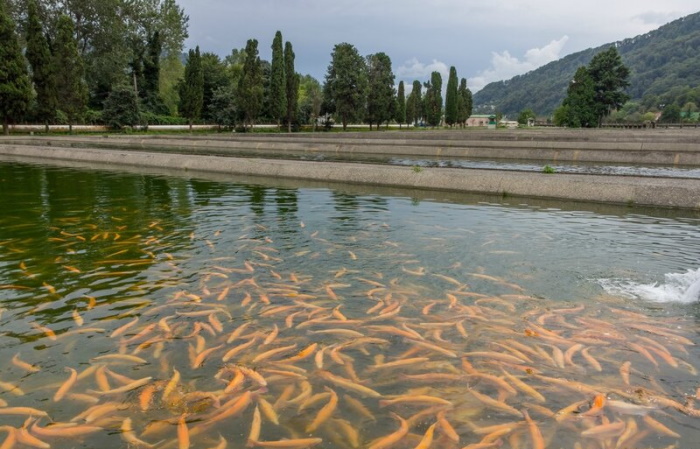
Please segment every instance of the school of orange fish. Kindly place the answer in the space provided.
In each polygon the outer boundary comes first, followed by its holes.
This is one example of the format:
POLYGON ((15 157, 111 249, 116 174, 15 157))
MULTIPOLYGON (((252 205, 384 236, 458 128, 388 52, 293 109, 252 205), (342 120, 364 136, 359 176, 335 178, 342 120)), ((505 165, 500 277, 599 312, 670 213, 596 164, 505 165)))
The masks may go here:
MULTIPOLYGON (((40 353, 18 352, 0 368, 0 449, 65 447, 222 448, 264 447, 275 448, 555 448, 600 449, 688 447, 680 433, 700 417, 693 403, 700 391, 661 382, 665 373, 677 373, 679 378, 694 379, 698 372, 691 362, 693 321, 680 318, 651 317, 602 298, 581 305, 530 297, 518 284, 481 272, 464 272, 462 276, 446 276, 409 260, 393 278, 363 268, 361 256, 307 231, 329 250, 345 252, 346 264, 328 268, 324 278, 289 269, 273 239, 240 236, 236 255, 218 254, 185 289, 176 277, 182 260, 166 252, 145 251, 141 259, 119 259, 126 250, 107 255, 112 276, 157 259, 171 268, 160 281, 168 295, 160 301, 130 300, 111 318, 90 323, 83 318, 99 307, 114 307, 88 295, 71 313, 72 323, 53 326, 33 321, 32 342, 60 348, 64 357, 52 362, 59 365, 48 373, 40 353), (494 296, 471 288, 476 281, 512 291, 494 296)), ((68 246, 101 240, 153 248, 159 237, 102 232, 80 235, 56 229, 55 241, 68 246)), ((87 278, 105 276, 105 266, 91 270, 55 260, 66 272, 87 278)), ((45 283, 37 291, 60 300, 61 286, 45 283)), ((18 269, 31 278, 32 261, 21 261, 18 269)), ((25 289, 20 285, 0 285, 0 293, 25 289)), ((192 239, 216 248, 209 237, 192 235, 192 239)), ((313 255, 307 250, 293 254, 300 258, 313 255)), ((148 230, 160 229, 155 221, 148 230)))

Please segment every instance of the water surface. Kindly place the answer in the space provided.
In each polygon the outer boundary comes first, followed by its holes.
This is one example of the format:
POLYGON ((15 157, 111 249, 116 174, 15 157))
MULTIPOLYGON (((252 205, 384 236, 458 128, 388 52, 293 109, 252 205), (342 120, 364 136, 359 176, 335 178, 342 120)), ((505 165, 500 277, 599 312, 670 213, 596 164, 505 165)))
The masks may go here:
POLYGON ((275 182, 238 182, 0 162, 0 359, 0 424, 28 430, 54 447, 177 446, 188 432, 192 447, 214 447, 223 437, 231 448, 250 445, 335 448, 354 447, 413 447, 433 432, 433 447, 467 447, 478 442, 516 448, 539 447, 538 431, 547 447, 686 447, 700 436, 693 398, 698 394, 697 299, 692 297, 699 273, 700 235, 697 216, 661 211, 613 208, 603 214, 572 205, 545 208, 537 203, 510 205, 462 196, 448 202, 338 189, 285 187, 275 182), (49 415, 25 424, 26 415, 2 414, 12 407, 32 407, 49 415), (77 423, 73 439, 52 435, 70 421, 77 423), (640 295, 638 285, 652 287, 640 295))

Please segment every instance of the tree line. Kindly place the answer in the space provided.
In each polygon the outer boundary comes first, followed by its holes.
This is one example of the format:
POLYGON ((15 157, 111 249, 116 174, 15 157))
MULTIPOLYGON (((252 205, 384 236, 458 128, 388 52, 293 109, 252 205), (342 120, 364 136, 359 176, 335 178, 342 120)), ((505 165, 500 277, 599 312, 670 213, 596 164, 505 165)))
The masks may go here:
POLYGON ((145 114, 168 115, 172 113, 173 77, 179 77, 179 58, 187 31, 188 18, 174 0, 75 0, 68 2, 57 0, 0 0, 0 38, 3 44, 0 48, 0 114, 5 134, 10 121, 22 120, 47 124, 60 123, 93 122, 101 119, 103 109, 107 118, 111 112, 123 112, 130 101, 136 103, 145 114))
POLYGON ((333 118, 346 129, 348 123, 364 122, 376 127, 394 121, 400 125, 425 123, 431 126, 439 126, 444 116, 446 125, 463 125, 471 114, 472 96, 464 77, 458 85, 456 69, 451 67, 444 110, 442 95, 442 80, 439 72, 433 72, 431 80, 423 84, 415 80, 411 94, 406 98, 403 80, 396 89, 391 60, 384 52, 362 57, 354 46, 345 42, 334 47, 323 86, 311 76, 302 76, 294 71, 295 56, 292 45, 289 41, 282 47, 282 34, 278 30, 272 43, 272 61, 260 60, 257 40, 251 38, 243 50, 235 50, 223 62, 214 54, 201 55, 198 47, 189 53, 180 92, 180 113, 191 122, 200 119, 231 127, 238 124, 246 128, 258 123, 284 124, 289 132, 301 125, 311 125, 315 128, 319 121, 329 124, 333 118))
POLYGON ((404 82, 400 82, 395 90, 395 78, 389 56, 382 52, 363 58, 352 44, 342 43, 335 46, 331 55, 331 62, 326 73, 320 112, 327 115, 333 115, 341 122, 344 130, 350 122, 365 122, 378 127, 393 120, 400 125, 425 123, 429 126, 439 126, 444 118, 445 124, 450 126, 459 125, 464 126, 472 111, 472 94, 468 88, 466 79, 462 78, 459 84, 455 67, 451 67, 446 93, 445 105, 443 109, 442 84, 442 75, 438 72, 432 72, 430 80, 423 84, 417 80, 413 82, 411 93, 406 98, 404 82))
POLYGON ((414 81, 412 93, 406 95, 403 81, 396 87, 390 59, 384 52, 362 57, 354 46, 344 43, 335 46, 323 85, 311 76, 296 74, 294 49, 291 43, 283 41, 281 31, 276 33, 272 46, 272 61, 260 59, 257 39, 249 39, 244 49, 234 49, 226 58, 194 48, 184 58, 181 51, 187 32, 188 18, 174 0, 107 0, 97 3, 86 0, 63 2, 56 0, 0 0, 0 37, 5 44, 0 49, 0 113, 6 133, 11 120, 46 124, 63 123, 103 123, 115 128, 151 123, 159 124, 207 122, 229 127, 249 127, 257 123, 273 123, 290 131, 307 124, 339 122, 345 128, 349 122, 365 122, 375 127, 394 121, 399 124, 463 125, 471 114, 472 96, 463 77, 458 83, 455 67, 451 68, 443 106, 441 74, 435 71, 427 83, 414 81))

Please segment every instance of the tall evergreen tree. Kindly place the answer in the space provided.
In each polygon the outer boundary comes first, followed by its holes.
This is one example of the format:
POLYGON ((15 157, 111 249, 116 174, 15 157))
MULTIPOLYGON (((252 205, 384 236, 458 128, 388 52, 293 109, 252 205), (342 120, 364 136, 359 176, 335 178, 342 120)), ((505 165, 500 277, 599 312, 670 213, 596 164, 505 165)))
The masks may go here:
POLYGON ((201 55, 201 62, 203 77, 203 101, 202 114, 201 118, 204 120, 213 120, 215 111, 211 108, 214 101, 215 93, 220 89, 230 84, 230 80, 228 76, 226 67, 217 54, 206 52, 201 55))
POLYGON ((451 127, 458 122, 458 81, 456 69, 453 65, 450 69, 450 71, 446 90, 445 109, 445 122, 451 127))
POLYGON ((49 44, 40 21, 36 0, 31 0, 29 4, 26 31, 27 46, 26 51, 26 56, 31 68, 32 80, 36 94, 36 104, 33 115, 35 119, 45 124, 45 129, 48 134, 50 123, 55 120, 57 107, 56 88, 49 44))
POLYGON ((270 111, 271 115, 276 122, 279 128, 281 119, 287 115, 287 99, 285 69, 285 57, 283 47, 283 41, 281 32, 277 30, 272 46, 272 54, 270 84, 270 111))
POLYGON ((159 31, 155 31, 148 36, 147 46, 143 60, 143 85, 140 89, 140 96, 143 100, 147 108, 156 113, 166 113, 166 108, 160 96, 160 65, 163 45, 161 35, 159 31))
POLYGON ((286 89, 286 120, 288 128, 288 132, 292 132, 292 126, 297 120, 297 115, 299 99, 299 93, 300 77, 295 70, 295 55, 293 51, 292 44, 286 41, 285 46, 284 55, 285 67, 286 89))
POLYGON ((431 81, 425 84, 426 89, 426 93, 424 101, 425 115, 428 124, 433 127, 439 126, 442 118, 442 106, 443 102, 441 88, 442 90, 442 78, 440 72, 434 71, 431 75, 431 81))
POLYGON ((416 113, 415 102, 415 97, 412 91, 408 96, 406 100, 406 106, 405 110, 406 122, 408 126, 414 123, 416 113))
POLYGON ((393 112, 395 94, 394 85, 394 77, 389 56, 384 53, 377 53, 367 57, 367 75, 368 81, 367 110, 366 119, 372 128, 372 123, 377 123, 377 131, 383 122, 388 122, 393 116, 393 112))
POLYGON ((27 69, 26 61, 22 53, 18 37, 15 31, 15 25, 8 12, 4 1, 0 1, 0 115, 3 121, 3 131, 4 135, 9 135, 9 121, 18 119, 27 112, 31 96, 31 87, 27 69))
POLYGON ((130 82, 133 90, 136 95, 140 96, 142 95, 144 83, 144 64, 146 48, 141 38, 133 38, 131 47, 132 51, 132 57, 129 66, 131 70, 131 78, 130 82))
POLYGON ((396 100, 395 117, 394 117, 396 121, 400 126, 401 129, 402 124, 406 123, 406 103, 404 81, 400 81, 398 88, 398 91, 396 100))
POLYGON ((458 116, 457 120, 461 127, 465 126, 466 122, 472 113, 473 105, 472 93, 467 86, 467 80, 462 77, 458 91, 458 116))
POLYGON ((201 56, 199 46, 194 50, 189 50, 187 63, 185 67, 185 76, 180 85, 180 100, 179 111, 182 116, 188 119, 190 130, 192 129, 193 121, 201 116, 203 105, 203 99, 204 79, 201 61, 201 56))
POLYGON ((422 97, 421 89, 422 91, 422 86, 420 81, 415 80, 412 86, 412 91, 407 102, 407 106, 406 113, 407 123, 417 126, 422 114, 422 100, 421 95, 422 97))
POLYGON ((556 124, 575 128, 584 127, 593 127, 598 126, 598 113, 599 109, 596 100, 595 84, 587 68, 582 65, 577 71, 567 90, 567 96, 564 101, 562 106, 557 112, 556 116, 557 120, 556 124))
POLYGON ((359 54, 357 50, 353 45, 345 43, 335 45, 325 79, 324 90, 324 98, 325 110, 330 113, 335 113, 340 119, 343 125, 343 130, 346 130, 348 122, 352 121, 361 120, 365 108, 367 84, 365 61, 359 54))
POLYGON ((248 39, 245 51, 245 60, 241 76, 238 87, 239 106, 244 119, 244 123, 252 127, 257 119, 262 109, 264 92, 262 67, 258 53, 258 41, 255 39, 248 39))
POLYGON ((112 91, 105 101, 102 113, 102 117, 108 127, 119 130, 126 126, 134 126, 138 123, 140 118, 139 109, 139 99, 134 91, 132 86, 117 86, 112 91))
POLYGON ((81 116, 86 109, 88 97, 87 85, 84 80, 85 75, 83 61, 78 51, 77 43, 74 37, 74 25, 72 19, 63 14, 59 19, 57 26, 57 33, 54 46, 54 63, 56 78, 56 86, 57 98, 60 110, 64 112, 69 122, 69 132, 72 133, 72 126, 81 116))
POLYGON ((588 73, 594 85, 597 121, 597 126, 601 126, 603 118, 608 115, 612 110, 621 108, 630 97, 621 90, 629 86, 629 80, 630 69, 623 64, 620 54, 615 46, 611 46, 606 50, 597 54, 591 61, 588 66, 588 73))

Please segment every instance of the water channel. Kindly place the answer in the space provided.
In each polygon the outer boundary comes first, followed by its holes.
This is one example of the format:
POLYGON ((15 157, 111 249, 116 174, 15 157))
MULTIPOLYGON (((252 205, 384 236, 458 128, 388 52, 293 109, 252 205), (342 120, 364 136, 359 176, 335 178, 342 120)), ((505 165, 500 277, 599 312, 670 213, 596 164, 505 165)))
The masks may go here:
POLYGON ((64 167, 0 160, 0 361, 0 429, 23 445, 33 436, 54 447, 184 447, 232 447, 412 448, 431 439, 438 448, 489 447, 517 448, 690 447, 700 439, 699 381, 700 216, 690 212, 568 204, 306 184, 64 167))

